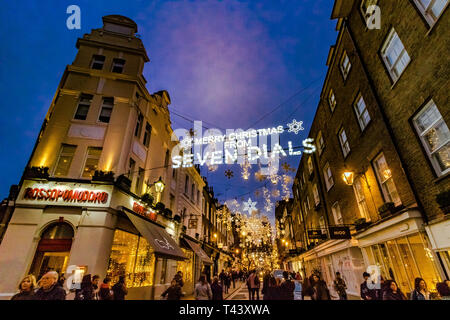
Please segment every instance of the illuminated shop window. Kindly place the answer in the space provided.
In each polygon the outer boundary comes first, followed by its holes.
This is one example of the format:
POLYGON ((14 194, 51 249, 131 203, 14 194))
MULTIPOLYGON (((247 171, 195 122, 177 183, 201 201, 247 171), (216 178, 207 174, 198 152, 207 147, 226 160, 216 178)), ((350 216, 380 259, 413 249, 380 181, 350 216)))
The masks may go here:
POLYGON ((417 132, 420 138, 428 156, 431 161, 436 172, 440 176, 450 172, 450 132, 446 123, 433 100, 431 100, 418 114, 413 120, 417 132))
POLYGON ((177 261, 177 272, 180 271, 183 273, 183 281, 186 283, 193 283, 194 281, 193 275, 194 265, 194 256, 193 258, 194 253, 190 250, 185 249, 181 248, 184 254, 184 255, 189 259, 181 261, 177 261))
POLYGON ((136 287, 149 286, 153 285, 153 278, 155 262, 155 257, 152 249, 145 238, 120 230, 115 230, 112 248, 109 260, 109 264, 107 274, 111 279, 113 284, 117 282, 120 276, 125 276, 127 287, 136 287))
POLYGON ((102 152, 102 148, 94 147, 88 147, 88 150, 82 175, 82 177, 89 178, 91 178, 94 174, 97 169, 98 171, 98 165, 101 153, 102 152))
POLYGON ((54 176, 60 177, 67 176, 69 172, 70 166, 74 156, 76 148, 76 146, 63 144, 61 147, 60 153, 57 162, 54 172, 54 176))

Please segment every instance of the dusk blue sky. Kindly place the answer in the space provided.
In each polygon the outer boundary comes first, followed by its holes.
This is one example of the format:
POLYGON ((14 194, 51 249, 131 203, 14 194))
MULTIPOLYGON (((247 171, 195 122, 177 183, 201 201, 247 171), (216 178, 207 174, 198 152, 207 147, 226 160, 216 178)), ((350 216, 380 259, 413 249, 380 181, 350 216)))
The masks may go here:
MULTIPOLYGON (((1 110, 3 115, 0 126, 1 138, 0 144, 2 169, 1 173, 0 198, 7 196, 10 185, 18 183, 32 150, 38 132, 66 65, 71 64, 76 54, 75 41, 92 29, 102 27, 101 17, 110 14, 121 14, 135 20, 151 61, 145 68, 144 75, 148 81, 148 89, 151 93, 164 89, 168 91, 172 100, 171 110, 193 119, 207 121, 204 126, 222 128, 249 128, 263 115, 271 111, 296 93, 303 90, 274 112, 253 126, 257 129, 286 124, 294 118, 305 123, 305 132, 299 136, 283 134, 282 145, 292 139, 297 146, 306 136, 317 106, 326 68, 325 64, 329 48, 336 40, 335 21, 330 20, 333 0, 247 1, 152 1, 148 0, 70 1, 55 0, 25 1, 2 1, 0 13, 0 36, 2 40, 0 51, 1 110), (81 30, 67 30, 66 25, 66 8, 74 3, 81 8, 81 30)), ((233 198, 261 186, 253 177, 247 182, 243 181, 237 166, 230 167, 234 172, 234 178, 228 180, 224 175, 227 166, 221 166, 215 173, 208 173, 208 179, 219 199, 233 198)), ((192 123, 172 114, 173 128, 190 128, 192 123)), ((297 168, 299 157, 289 158, 291 166, 297 168)), ((245 199, 250 196, 261 205, 263 200, 250 193, 245 199)))

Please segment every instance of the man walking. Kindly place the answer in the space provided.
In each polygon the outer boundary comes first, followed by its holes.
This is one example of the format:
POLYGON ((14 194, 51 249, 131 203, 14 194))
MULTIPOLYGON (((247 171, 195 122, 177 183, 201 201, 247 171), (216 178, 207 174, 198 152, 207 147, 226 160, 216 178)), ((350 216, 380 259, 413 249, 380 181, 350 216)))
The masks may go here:
POLYGON ((250 300, 255 300, 255 293, 256 295, 256 300, 259 300, 259 294, 260 282, 256 272, 256 270, 253 270, 250 275, 248 279, 248 282, 250 290, 250 300))
POLYGON ((347 287, 345 282, 344 279, 341 278, 340 272, 336 272, 336 277, 333 284, 335 291, 338 293, 340 301, 341 300, 347 300, 347 295, 346 291, 347 287))
POLYGON ((294 300, 294 296, 295 284, 289 277, 289 273, 286 271, 284 271, 283 274, 284 281, 282 282, 280 287, 281 295, 282 300, 294 300))
POLYGON ((39 282, 40 286, 39 290, 35 293, 34 298, 37 300, 66 300, 66 293, 64 289, 58 284, 58 273, 55 271, 50 271, 43 275, 39 282))
POLYGON ((365 300, 376 300, 377 296, 376 290, 374 289, 369 289, 367 282, 370 277, 370 274, 366 272, 363 273, 364 281, 360 286, 360 294, 362 299, 365 300))

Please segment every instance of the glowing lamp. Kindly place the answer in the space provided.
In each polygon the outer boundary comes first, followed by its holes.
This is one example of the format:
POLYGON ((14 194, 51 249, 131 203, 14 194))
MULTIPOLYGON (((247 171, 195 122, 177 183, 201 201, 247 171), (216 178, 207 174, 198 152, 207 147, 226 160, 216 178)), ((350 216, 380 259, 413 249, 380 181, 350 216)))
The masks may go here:
POLYGON ((155 191, 158 193, 162 193, 165 187, 165 185, 161 178, 161 176, 157 182, 156 181, 154 185, 155 187, 155 191))
POLYGON ((346 184, 350 186, 353 185, 354 173, 352 172, 344 172, 343 177, 343 179, 346 184))

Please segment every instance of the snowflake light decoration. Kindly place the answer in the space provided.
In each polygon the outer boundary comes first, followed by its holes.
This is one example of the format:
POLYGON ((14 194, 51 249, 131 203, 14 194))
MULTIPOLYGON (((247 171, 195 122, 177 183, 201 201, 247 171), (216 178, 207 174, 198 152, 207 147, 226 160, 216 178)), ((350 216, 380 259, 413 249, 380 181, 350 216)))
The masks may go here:
POLYGON ((255 173, 255 177, 257 181, 261 182, 265 180, 267 178, 260 172, 262 171, 258 171, 255 173))
POLYGON ((243 211, 248 211, 249 214, 253 213, 252 212, 257 210, 256 207, 257 202, 254 202, 249 198, 247 202, 244 202, 244 206, 243 211))
POLYGON ((225 171, 225 176, 229 179, 230 179, 234 176, 234 172, 232 170, 228 169, 225 171))
POLYGON ((303 131, 305 129, 301 126, 303 125, 303 121, 297 122, 296 118, 295 120, 294 118, 293 122, 288 124, 289 129, 288 132, 292 132, 296 134, 297 135, 299 131, 303 131))

